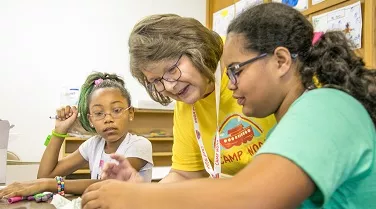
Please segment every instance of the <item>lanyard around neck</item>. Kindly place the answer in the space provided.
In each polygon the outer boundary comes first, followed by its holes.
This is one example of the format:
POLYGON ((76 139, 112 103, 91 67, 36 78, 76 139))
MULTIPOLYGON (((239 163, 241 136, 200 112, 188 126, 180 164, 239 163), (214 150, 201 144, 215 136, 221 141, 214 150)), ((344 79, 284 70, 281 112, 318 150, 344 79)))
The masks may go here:
POLYGON ((218 64, 218 67, 215 73, 215 88, 216 110, 216 130, 214 148, 214 170, 211 164, 205 149, 202 138, 202 135, 200 131, 199 124, 196 111, 194 105, 192 105, 192 114, 195 134, 196 136, 202 157, 205 169, 212 178, 219 178, 219 176, 221 172, 221 162, 220 153, 221 155, 219 136, 219 103, 220 99, 221 77, 221 71, 220 64, 218 64))

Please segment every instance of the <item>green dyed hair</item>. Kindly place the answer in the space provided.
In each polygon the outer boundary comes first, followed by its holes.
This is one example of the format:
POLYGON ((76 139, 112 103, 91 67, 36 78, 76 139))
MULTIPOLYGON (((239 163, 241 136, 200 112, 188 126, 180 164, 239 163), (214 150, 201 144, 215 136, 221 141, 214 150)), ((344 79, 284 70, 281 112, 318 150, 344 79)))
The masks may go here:
POLYGON ((78 105, 78 110, 81 116, 79 120, 82 126, 85 130, 89 132, 96 133, 95 129, 90 126, 90 122, 87 116, 89 113, 89 109, 91 97, 92 94, 95 90, 105 88, 112 88, 119 89, 124 97, 127 101, 129 106, 131 106, 131 98, 129 93, 125 87, 124 82, 122 78, 115 74, 111 74, 98 72, 96 72, 89 75, 86 80, 84 84, 81 86, 81 90, 78 105), (103 79, 104 80, 95 86, 95 82, 99 79, 103 79))

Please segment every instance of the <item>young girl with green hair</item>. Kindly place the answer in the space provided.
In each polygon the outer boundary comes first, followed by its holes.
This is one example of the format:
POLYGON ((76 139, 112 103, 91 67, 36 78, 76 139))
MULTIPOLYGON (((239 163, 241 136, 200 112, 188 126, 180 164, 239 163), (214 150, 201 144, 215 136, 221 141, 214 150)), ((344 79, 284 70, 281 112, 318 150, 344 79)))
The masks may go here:
MULTIPOLYGON (((117 154, 126 157, 129 164, 137 171, 136 176, 129 176, 133 181, 142 181, 151 182, 152 160, 152 149, 151 144, 146 138, 132 134, 128 132, 130 122, 134 117, 134 112, 131 106, 131 100, 129 92, 125 89, 123 80, 117 75, 97 72, 88 76, 85 82, 82 86, 78 105, 78 109, 75 107, 68 106, 58 109, 56 113, 57 117, 51 139, 42 157, 38 173, 38 179, 30 182, 20 183, 14 183, 0 191, 0 198, 7 198, 15 196, 27 196, 46 191, 63 193, 78 194, 82 194, 87 187, 96 182, 100 181, 102 166, 111 160, 111 154, 117 154), (69 129, 70 129, 76 120, 79 119, 84 129, 96 135, 87 140, 73 153, 59 160, 59 152, 69 129), (91 180, 68 180, 64 181, 60 176, 68 176, 88 163, 89 164, 91 176, 91 180)), ((136 173, 132 171, 132 175, 136 173)))

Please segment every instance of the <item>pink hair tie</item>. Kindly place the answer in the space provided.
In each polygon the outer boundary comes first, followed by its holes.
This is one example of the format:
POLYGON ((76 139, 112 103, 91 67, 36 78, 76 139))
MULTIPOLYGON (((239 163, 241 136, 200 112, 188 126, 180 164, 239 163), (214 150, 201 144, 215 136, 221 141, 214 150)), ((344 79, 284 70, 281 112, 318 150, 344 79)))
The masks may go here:
POLYGON ((104 81, 103 80, 103 79, 100 78, 94 81, 94 85, 97 86, 104 81))
POLYGON ((312 45, 315 45, 320 39, 321 41, 321 39, 324 34, 324 32, 314 32, 313 40, 312 41, 312 45))

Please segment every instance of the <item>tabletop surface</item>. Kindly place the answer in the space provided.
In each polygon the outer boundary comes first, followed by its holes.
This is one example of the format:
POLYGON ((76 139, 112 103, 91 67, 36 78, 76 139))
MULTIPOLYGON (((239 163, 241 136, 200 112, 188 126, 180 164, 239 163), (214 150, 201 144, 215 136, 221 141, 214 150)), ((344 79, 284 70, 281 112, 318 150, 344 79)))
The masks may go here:
MULTIPOLYGON (((55 206, 49 203, 51 201, 47 202, 44 202, 38 203, 34 201, 29 201, 26 200, 12 204, 8 204, 3 202, 0 202, 0 209, 55 209, 55 206)), ((66 198, 70 200, 71 200, 79 197, 77 196, 67 196, 66 198)))
POLYGON ((54 205, 50 204, 46 202, 42 203, 38 203, 34 201, 20 201, 22 202, 13 203, 15 204, 0 203, 0 209, 55 209, 54 205))

